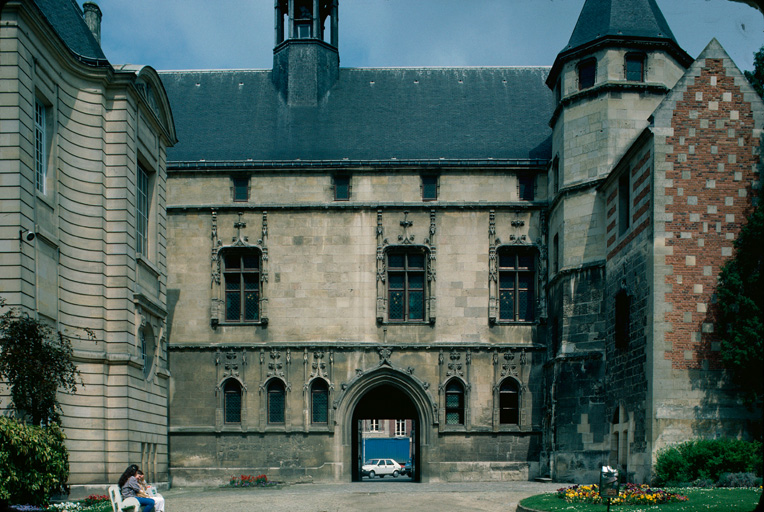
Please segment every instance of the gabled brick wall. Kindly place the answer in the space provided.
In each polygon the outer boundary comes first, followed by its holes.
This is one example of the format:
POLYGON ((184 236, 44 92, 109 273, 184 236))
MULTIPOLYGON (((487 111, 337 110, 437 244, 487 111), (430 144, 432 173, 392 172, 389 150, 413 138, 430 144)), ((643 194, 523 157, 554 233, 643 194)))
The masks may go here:
POLYGON ((671 306, 664 319, 673 327, 666 335, 666 359, 671 360, 673 369, 720 369, 719 348, 714 332, 713 308, 717 278, 720 268, 733 254, 733 243, 752 206, 752 184, 757 178, 758 149, 759 141, 754 135, 754 121, 751 101, 745 101, 743 92, 733 77, 729 75, 721 58, 707 58, 698 76, 688 86, 682 98, 677 101, 672 120, 673 135, 666 138, 666 144, 673 147, 673 153, 666 154, 666 162, 674 167, 666 171, 666 247, 672 250, 666 257, 666 264, 674 271, 665 276, 667 288, 664 301, 671 306))

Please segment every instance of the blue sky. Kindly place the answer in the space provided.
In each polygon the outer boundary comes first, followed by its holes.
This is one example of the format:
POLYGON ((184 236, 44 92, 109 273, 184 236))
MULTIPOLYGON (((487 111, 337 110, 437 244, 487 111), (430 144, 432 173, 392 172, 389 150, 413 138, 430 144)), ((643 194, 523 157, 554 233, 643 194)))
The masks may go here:
MULTIPOLYGON (((339 29, 341 67, 450 66, 518 66, 551 65, 570 37, 584 0, 340 0, 339 29)), ((96 0, 103 12, 102 46, 112 64, 148 64, 160 70, 197 69, 268 68, 272 67, 273 31, 273 0, 96 0)), ((745 71, 753 68, 753 55, 764 43, 764 16, 752 7, 728 0, 657 0, 680 45, 695 58, 714 36, 719 40, 739 67, 745 71)))

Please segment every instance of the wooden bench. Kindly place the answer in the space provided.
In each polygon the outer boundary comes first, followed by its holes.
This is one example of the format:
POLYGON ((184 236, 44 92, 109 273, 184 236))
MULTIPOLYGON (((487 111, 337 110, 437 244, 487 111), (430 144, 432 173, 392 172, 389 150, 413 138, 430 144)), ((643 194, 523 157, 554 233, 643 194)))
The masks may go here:
POLYGON ((133 497, 127 498, 123 500, 118 486, 114 485, 109 487, 108 492, 112 507, 113 512, 140 512, 141 508, 140 504, 137 499, 133 497))

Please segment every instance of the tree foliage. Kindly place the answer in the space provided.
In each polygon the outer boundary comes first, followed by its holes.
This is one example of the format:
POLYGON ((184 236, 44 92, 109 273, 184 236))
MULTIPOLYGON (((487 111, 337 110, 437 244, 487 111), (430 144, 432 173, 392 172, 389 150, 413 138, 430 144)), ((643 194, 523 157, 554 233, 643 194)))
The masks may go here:
POLYGON ((59 390, 71 393, 76 392, 76 386, 79 382, 79 373, 72 359, 72 348, 70 340, 60 332, 55 332, 50 327, 26 314, 10 309, 0 316, 0 376, 9 384, 14 410, 35 425, 47 425, 53 422, 58 423, 60 419, 59 413, 60 407, 57 396, 59 390))
POLYGON ((721 342, 721 358, 733 381, 740 386, 744 398, 748 404, 761 404, 764 393, 764 254, 761 249, 761 244, 764 239, 764 208, 757 207, 748 219, 735 243, 735 256, 722 267, 717 288, 717 311, 716 326, 721 342))
POLYGON ((51 494, 67 491, 66 484, 69 474, 68 456, 63 433, 60 427, 54 423, 45 427, 24 424, 13 419, 0 417, 0 493, 0 510, 4 510, 4 503, 27 503, 35 505, 43 505, 49 501, 51 494))
POLYGON ((745 71, 744 74, 759 95, 764 99, 764 45, 754 55, 754 71, 745 71))

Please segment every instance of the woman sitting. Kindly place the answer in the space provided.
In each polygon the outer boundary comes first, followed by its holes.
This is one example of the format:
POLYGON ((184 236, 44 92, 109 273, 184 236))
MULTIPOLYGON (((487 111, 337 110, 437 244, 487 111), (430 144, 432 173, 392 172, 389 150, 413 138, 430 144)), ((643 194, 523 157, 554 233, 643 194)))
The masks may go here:
POLYGON ((145 478, 143 472, 139 469, 136 474, 136 478, 142 490, 138 497, 146 497, 154 500, 155 504, 155 512, 164 512, 164 497, 157 493, 156 488, 154 488, 145 482, 145 478))
POLYGON ((123 499, 132 497, 137 499, 140 505, 144 507, 142 512, 154 512, 155 501, 152 499, 140 496, 141 488, 136 477, 139 470, 138 466, 133 464, 128 467, 119 479, 118 484, 121 490, 121 494, 123 499))

